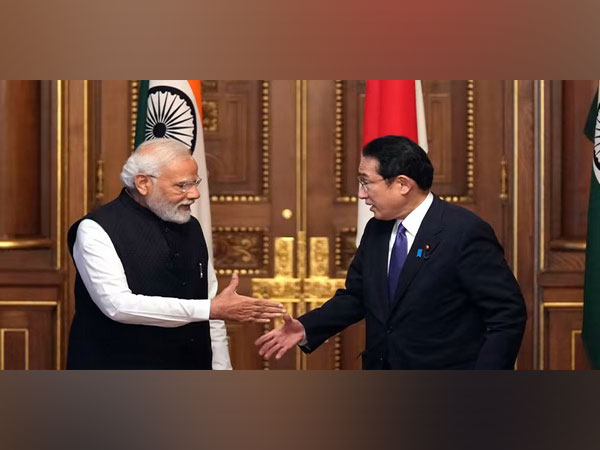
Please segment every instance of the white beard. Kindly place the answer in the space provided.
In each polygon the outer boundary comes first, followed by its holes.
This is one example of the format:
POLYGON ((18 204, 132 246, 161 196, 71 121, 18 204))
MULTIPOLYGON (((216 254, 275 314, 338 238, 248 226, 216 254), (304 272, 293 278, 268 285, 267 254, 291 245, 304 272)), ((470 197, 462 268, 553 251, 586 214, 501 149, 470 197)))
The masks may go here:
POLYGON ((195 202, 192 200, 184 200, 175 204, 171 203, 162 195, 155 191, 156 192, 147 197, 146 201, 149 209, 160 218, 165 221, 173 222, 181 224, 188 222, 191 217, 191 210, 185 210, 179 209, 179 206, 186 205, 190 205, 195 202))

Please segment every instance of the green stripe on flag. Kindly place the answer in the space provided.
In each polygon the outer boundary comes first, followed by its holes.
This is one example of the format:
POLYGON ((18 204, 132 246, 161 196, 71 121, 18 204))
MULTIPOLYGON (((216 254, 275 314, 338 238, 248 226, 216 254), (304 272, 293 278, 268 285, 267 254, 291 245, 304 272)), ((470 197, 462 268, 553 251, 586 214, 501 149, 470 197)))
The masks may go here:
POLYGON ((134 149, 138 147, 145 139, 145 129, 147 114, 148 91, 149 89, 149 80, 141 80, 138 95, 138 105, 134 149))
MULTIPOLYGON (((582 337, 591 365, 595 369, 600 369, 600 183, 596 173, 592 167, 588 215, 588 228, 586 248, 586 263, 584 285, 584 305, 582 337)), ((593 145, 600 145, 600 140, 596 138, 598 114, 598 91, 591 106, 585 129, 586 136, 596 144, 593 145)))

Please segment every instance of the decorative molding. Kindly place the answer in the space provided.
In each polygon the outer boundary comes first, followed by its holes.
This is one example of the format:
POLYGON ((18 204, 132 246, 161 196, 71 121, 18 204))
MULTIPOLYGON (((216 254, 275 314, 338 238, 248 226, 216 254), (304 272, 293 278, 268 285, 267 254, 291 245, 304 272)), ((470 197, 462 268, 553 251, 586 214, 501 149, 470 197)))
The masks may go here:
POLYGON ((547 309, 565 309, 570 308, 583 309, 583 302, 541 302, 539 308, 540 327, 539 328, 539 340, 540 344, 539 351, 539 369, 544 370, 545 345, 545 313, 547 309))
POLYGON ((561 239, 551 240, 549 244, 550 249, 554 250, 575 251, 579 251, 584 252, 586 249, 586 241, 569 240, 561 239))
POLYGON ((201 82, 202 92, 217 92, 218 88, 218 80, 202 80, 201 82))
POLYGON ((261 106, 260 111, 261 117, 260 121, 261 125, 261 161, 262 165, 261 170, 261 195, 237 195, 231 194, 213 195, 210 199, 212 203, 248 203, 267 202, 270 190, 270 117, 271 109, 270 105, 271 101, 270 95, 270 82, 266 80, 261 80, 261 106))
POLYGON ((439 196, 445 201, 453 203, 472 203, 474 200, 474 191, 475 187, 474 176, 475 172, 474 157, 475 118, 474 103, 474 80, 467 80, 467 120, 466 124, 467 130, 467 166, 466 164, 467 189, 466 193, 458 195, 453 195, 439 196))
POLYGON ((580 340, 581 340, 581 335, 582 331, 581 329, 577 329, 575 330, 571 330, 571 370, 576 370, 575 363, 576 341, 578 335, 580 340))
POLYGON ((52 239, 42 238, 40 239, 24 239, 4 240, 0 240, 0 249, 25 249, 48 248, 52 248, 52 239))
POLYGON ((344 196, 342 192, 343 158, 344 139, 343 135, 344 129, 343 113, 344 109, 344 84, 343 80, 335 80, 335 125, 334 138, 335 160, 335 176, 336 202, 345 203, 357 202, 357 196, 344 196))
POLYGON ((104 198, 104 162, 101 158, 96 161, 96 187, 95 198, 98 203, 102 202, 104 198))
POLYGON ((329 239, 326 237, 310 237, 310 277, 329 277, 329 239))
MULTIPOLYGON (((56 351, 55 353, 56 357, 55 366, 56 370, 59 370, 61 366, 61 344, 62 324, 61 320, 62 316, 61 309, 61 303, 54 301, 40 301, 18 300, 0 300, 0 307, 16 306, 35 307, 41 307, 48 306, 56 308, 56 351)), ((68 279, 66 276, 63 285, 63 290, 67 288, 68 279)))
POLYGON ((345 277, 349 265, 356 251, 356 227, 346 227, 339 230, 336 234, 335 238, 334 261, 335 272, 337 277, 345 277))
POLYGON ((219 131, 219 109, 217 101, 206 101, 202 100, 202 123, 204 132, 209 133, 215 133, 219 131))
POLYGON ((234 273, 238 273, 242 275, 266 275, 270 259, 269 254, 269 247, 270 241, 267 228, 258 227, 213 227, 213 241, 215 253, 214 258, 215 270, 218 275, 228 275, 234 273))
POLYGON ((140 83, 137 79, 130 82, 130 94, 131 102, 130 100, 131 109, 130 124, 131 130, 130 143, 130 147, 132 153, 135 149, 135 143, 136 127, 138 111, 139 101, 139 95, 140 83))
POLYGON ((0 328, 0 370, 5 370, 5 347, 4 349, 5 341, 5 336, 7 332, 12 332, 10 333, 19 332, 24 333, 25 337, 25 345, 24 349, 25 363, 25 370, 29 370, 29 329, 25 328, 0 328))

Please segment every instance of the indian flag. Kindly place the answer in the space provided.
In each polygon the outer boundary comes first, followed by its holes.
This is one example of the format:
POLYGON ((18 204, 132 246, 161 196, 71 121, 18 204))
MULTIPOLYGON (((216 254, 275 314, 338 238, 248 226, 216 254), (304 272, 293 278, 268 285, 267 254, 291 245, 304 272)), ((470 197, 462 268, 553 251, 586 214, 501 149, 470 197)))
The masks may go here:
MULTIPOLYGON (((143 80, 140 86, 138 116, 137 121, 135 147, 145 141, 157 138, 166 138, 175 140, 184 144, 189 148, 198 165, 199 175, 203 181, 199 186, 200 197, 192 206, 192 213, 200 222, 207 245, 210 258, 213 262, 212 231, 208 184, 201 112, 201 80, 143 80)), ((213 291, 209 285, 209 292, 213 291)))
MULTIPOLYGON (((366 88, 363 127, 363 146, 374 139, 388 135, 398 135, 405 136, 416 142, 427 152, 428 150, 421 80, 368 80, 366 88)), ((358 246, 367 223, 373 216, 365 202, 359 201, 357 226, 356 245, 358 246)))

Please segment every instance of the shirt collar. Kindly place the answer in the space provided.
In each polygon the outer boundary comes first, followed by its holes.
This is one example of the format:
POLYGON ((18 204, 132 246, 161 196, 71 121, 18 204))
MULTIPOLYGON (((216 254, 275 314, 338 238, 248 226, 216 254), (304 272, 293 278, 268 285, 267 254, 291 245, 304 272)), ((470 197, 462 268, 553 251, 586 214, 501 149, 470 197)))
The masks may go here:
POLYGON ((416 236, 419 228, 425 216, 433 201, 433 195, 430 191, 423 201, 412 211, 408 214, 404 220, 397 219, 396 223, 396 227, 401 223, 407 231, 407 232, 413 236, 416 236))

